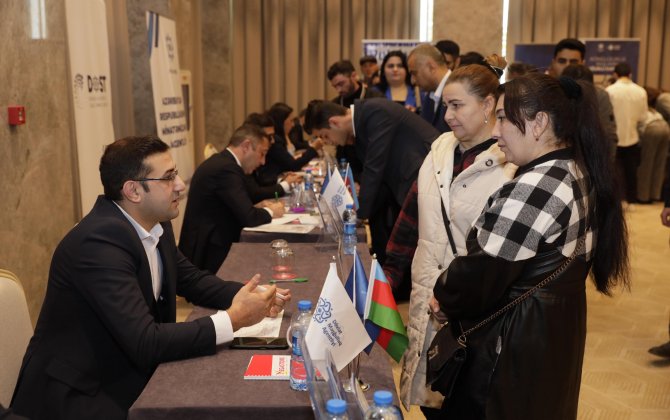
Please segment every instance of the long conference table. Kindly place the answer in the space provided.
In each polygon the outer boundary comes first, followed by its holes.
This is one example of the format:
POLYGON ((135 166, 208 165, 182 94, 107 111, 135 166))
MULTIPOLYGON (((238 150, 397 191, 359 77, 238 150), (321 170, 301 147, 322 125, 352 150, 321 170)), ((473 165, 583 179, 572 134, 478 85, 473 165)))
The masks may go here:
MULTIPOLYGON (((243 375, 251 356, 255 354, 290 354, 288 350, 234 350, 220 344, 215 355, 160 364, 144 390, 129 411, 129 420, 179 419, 237 419, 254 420, 283 418, 290 419, 314 419, 308 392, 291 391, 288 381, 256 380, 244 380, 243 375)), ((292 313, 297 310, 297 302, 302 299, 317 300, 335 251, 334 245, 299 243, 290 243, 295 255, 295 271, 297 275, 310 279, 305 283, 291 283, 282 286, 291 289, 292 299, 285 309, 279 336, 285 336, 292 313)), ((259 272, 265 280, 271 279, 270 248, 268 243, 235 243, 217 274, 224 279, 245 281, 259 272)), ((360 358, 360 378, 373 385, 366 393, 368 400, 372 400, 373 390, 384 389, 394 392, 395 404, 398 404, 389 358, 376 343, 369 356, 364 354, 360 358)), ((366 245, 358 243, 358 250, 365 268, 370 266, 370 258, 366 245)), ((196 307, 188 319, 192 319, 213 314, 213 310, 196 307)))

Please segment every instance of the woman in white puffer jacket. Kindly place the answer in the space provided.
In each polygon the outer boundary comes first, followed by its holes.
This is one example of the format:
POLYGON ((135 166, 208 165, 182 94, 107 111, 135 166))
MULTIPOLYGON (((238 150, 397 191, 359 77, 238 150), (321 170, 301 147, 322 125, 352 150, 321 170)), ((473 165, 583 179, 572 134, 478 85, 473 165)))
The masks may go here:
POLYGON ((491 135, 495 122, 494 114, 499 76, 491 65, 504 68, 504 60, 494 55, 488 62, 460 67, 451 73, 443 90, 443 100, 447 107, 445 119, 453 131, 444 134, 435 141, 420 170, 417 181, 408 195, 397 221, 387 248, 387 259, 384 269, 392 284, 398 284, 411 261, 412 283, 408 326, 409 346, 404 355, 400 386, 402 403, 407 409, 411 405, 419 405, 428 419, 434 418, 442 402, 442 395, 430 391, 425 385, 426 351, 440 324, 431 307, 434 285, 439 275, 446 270, 454 256, 442 210, 443 205, 449 222, 453 244, 457 253, 464 253, 466 235, 475 219, 481 212, 489 196, 514 176, 517 167, 508 163, 491 135))

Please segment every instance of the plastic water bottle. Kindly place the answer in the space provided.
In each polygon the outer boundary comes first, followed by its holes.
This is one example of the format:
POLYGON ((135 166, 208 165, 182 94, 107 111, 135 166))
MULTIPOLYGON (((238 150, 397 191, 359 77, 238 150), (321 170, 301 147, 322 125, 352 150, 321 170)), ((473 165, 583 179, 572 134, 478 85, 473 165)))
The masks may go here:
POLYGON ((345 158, 341 158, 340 160, 339 169, 340 174, 343 179, 347 178, 346 177, 347 167, 347 161, 345 158))
POLYGON ((314 190, 314 177, 311 169, 307 169, 305 173, 304 180, 304 204, 305 210, 309 211, 313 210, 316 204, 316 198, 314 190))
POLYGON ((356 213, 354 209, 352 204, 347 204, 342 216, 344 226, 343 227, 343 244, 344 254, 348 255, 352 255, 355 253, 357 241, 356 228, 356 213))
POLYGON ((292 390, 307 391, 307 377, 302 350, 300 346, 300 337, 304 337, 310 322, 312 315, 311 311, 312 305, 311 301, 307 300, 302 300, 298 302, 298 312, 292 318, 290 326, 291 336, 292 350, 290 366, 290 386, 292 390))
POLYGON ((402 414, 398 408, 392 405, 393 399, 392 393, 384 390, 374 392, 374 402, 365 413, 365 420, 402 420, 402 414))
POLYGON ((331 399, 327 401, 326 408, 327 413, 325 419, 330 420, 348 420, 347 411, 347 405, 345 401, 340 399, 331 399))

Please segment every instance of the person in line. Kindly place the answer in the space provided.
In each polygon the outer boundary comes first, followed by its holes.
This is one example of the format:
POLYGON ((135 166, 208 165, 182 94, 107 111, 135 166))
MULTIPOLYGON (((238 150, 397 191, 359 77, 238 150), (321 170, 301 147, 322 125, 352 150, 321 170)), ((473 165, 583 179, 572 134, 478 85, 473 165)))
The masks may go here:
POLYGON ((429 44, 421 44, 411 51, 408 58, 408 64, 409 70, 412 80, 420 89, 426 93, 422 101, 420 116, 442 133, 443 133, 451 130, 446 122, 444 117, 446 108, 442 101, 442 93, 448 77, 451 72, 446 63, 443 56, 438 49, 429 44))
POLYGON ((267 200, 254 204, 246 187, 245 176, 250 174, 265 161, 265 156, 269 148, 269 142, 264 132, 255 125, 244 125, 234 131, 227 149, 210 157, 197 167, 193 175, 180 236, 179 248, 196 266, 216 273, 226 257, 233 243, 238 242, 242 228, 269 223, 273 217, 281 217, 284 213, 283 203, 272 200, 267 200))
POLYGON ((267 112, 273 121, 275 130, 274 141, 271 145, 268 151, 266 161, 257 171, 257 179, 259 184, 267 186, 276 184, 279 177, 282 173, 292 171, 299 171, 313 159, 318 156, 318 151, 322 149, 323 145, 322 141, 318 139, 313 142, 309 147, 300 153, 296 153, 296 149, 288 135, 293 126, 294 113, 292 108, 284 103, 279 102, 272 105, 267 112))
POLYGON ((259 275, 255 276, 246 284, 222 280, 193 266, 176 247, 170 221, 178 215, 178 206, 185 184, 179 176, 167 145, 155 136, 122 138, 107 146, 100 162, 100 173, 105 195, 98 198, 92 210, 65 236, 56 249, 52 260, 45 299, 22 365, 11 407, 16 414, 35 420, 79 419, 83 418, 126 419, 129 408, 140 394, 159 364, 168 361, 214 354, 218 344, 231 341, 235 330, 257 323, 267 315, 276 316, 285 303, 274 296, 277 291, 290 298, 288 291, 271 286, 261 293, 257 288, 259 275), (177 294, 199 305, 220 309, 216 314, 188 322, 175 323, 177 294))
POLYGON ((328 101, 315 100, 310 102, 305 119, 305 128, 312 134, 319 136, 327 143, 339 145, 350 143, 354 146, 359 160, 363 162, 363 170, 360 181, 359 208, 357 212, 358 219, 369 219, 372 241, 372 249, 381 264, 384 262, 386 245, 401 206, 418 173, 419 168, 430 149, 430 144, 440 135, 435 129, 418 115, 384 98, 373 98, 365 100, 356 101, 352 107, 346 108, 328 101))
POLYGON ((365 99, 375 97, 382 97, 383 94, 358 80, 358 76, 352 63, 348 60, 341 60, 332 64, 328 70, 327 76, 332 86, 337 92, 338 96, 332 99, 333 102, 345 107, 352 105, 356 99, 365 99))
MULTIPOLYGON (((465 239, 472 223, 481 212, 489 196, 505 182, 513 178, 517 166, 508 163, 492 135, 495 119, 495 109, 498 85, 498 74, 488 66, 474 64, 456 69, 450 75, 442 92, 442 99, 447 106, 445 118, 454 128, 453 132, 442 134, 432 145, 431 150, 420 169, 418 178, 406 198, 387 247, 387 257, 384 270, 390 282, 395 285, 411 265, 411 290, 408 331, 409 346, 403 357, 402 370, 400 378, 400 399, 407 409, 412 405, 419 405, 427 419, 439 419, 442 396, 426 387, 426 351, 440 325, 429 304, 433 296, 433 288, 438 277, 456 256, 450 246, 442 208, 449 219, 449 224, 457 255, 465 254, 465 239)), ((486 60, 497 67, 505 68, 504 59, 492 55, 486 60)))
POLYGON ((584 63, 586 48, 585 44, 576 39, 566 38, 557 43, 554 49, 554 54, 548 70, 548 74, 557 78, 561 76, 565 68, 569 65, 583 65, 584 63))
POLYGON ((386 98, 402 105, 409 110, 413 112, 421 105, 419 96, 411 82, 411 78, 405 53, 398 50, 388 52, 388 54, 383 59, 380 77, 380 83, 374 87, 380 92, 383 93, 386 98))
POLYGON ((460 66, 460 49, 459 45, 455 42, 451 40, 439 40, 434 46, 440 51, 449 70, 452 71, 456 68, 460 66))
POLYGON ((585 64, 570 64, 563 69, 562 75, 577 80, 584 80, 594 85, 596 92, 598 107, 598 115, 609 145, 610 149, 609 155, 613 162, 615 161, 616 151, 618 141, 616 121, 611 100, 608 93, 601 87, 594 84, 594 76, 590 69, 585 64))
POLYGON ((377 59, 374 55, 367 55, 360 58, 359 63, 362 73, 364 77, 363 82, 368 86, 372 86, 376 85, 379 81, 379 67, 377 59))
POLYGON ((590 271, 598 292, 609 295, 616 285, 629 285, 626 225, 607 154, 608 145, 597 116, 596 100, 593 85, 565 77, 557 78, 532 72, 507 83, 496 107, 497 122, 492 133, 508 161, 519 166, 515 177, 490 197, 484 210, 474 223, 466 240, 467 252, 454 259, 435 285, 434 292, 440 308, 446 315, 456 338, 550 276, 552 280, 521 302, 467 336, 467 359, 456 380, 451 398, 445 399, 442 409, 443 419, 576 419, 586 332, 586 301, 585 282, 590 271), (557 275, 556 270, 562 266, 566 268, 557 275))
POLYGON ((531 72, 537 72, 537 68, 530 64, 522 62, 513 62, 507 66, 506 71, 506 80, 509 81, 517 77, 519 77, 531 72))
MULTIPOLYGON (((284 196, 290 192, 293 185, 302 181, 302 177, 298 174, 291 172, 286 173, 283 179, 270 185, 263 185, 259 184, 258 168, 251 174, 245 175, 245 182, 252 202, 257 203, 264 200, 284 196)), ((274 142, 275 129, 273 119, 266 113, 262 114, 258 113, 250 113, 245 120, 244 124, 255 125, 263 130, 271 144, 274 142)))
POLYGON ((645 119, 648 109, 647 93, 642 87, 634 83, 631 78, 632 69, 628 63, 623 62, 616 65, 614 69, 615 82, 606 88, 611 100, 616 121, 618 142, 616 153, 616 164, 619 180, 622 188, 621 195, 628 205, 637 202, 637 173, 640 162, 640 150, 638 126, 645 119))
POLYGON ((643 121, 639 124, 638 129, 640 136, 640 162, 637 175, 637 202, 641 204, 650 204, 654 201, 661 201, 661 192, 666 172, 666 164, 670 142, 670 127, 663 117, 655 108, 660 91, 654 88, 645 86, 648 100, 648 110, 643 121))

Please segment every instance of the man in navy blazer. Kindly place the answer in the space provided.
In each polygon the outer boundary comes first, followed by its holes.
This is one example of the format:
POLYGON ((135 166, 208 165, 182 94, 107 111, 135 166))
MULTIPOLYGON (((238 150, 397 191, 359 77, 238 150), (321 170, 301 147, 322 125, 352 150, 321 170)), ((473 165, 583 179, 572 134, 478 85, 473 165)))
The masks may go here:
POLYGON ((245 227, 252 227, 271 222, 272 217, 281 217, 284 212, 283 203, 268 199, 254 205, 244 175, 249 175, 264 162, 270 144, 262 129, 254 125, 243 125, 234 132, 227 149, 210 157, 197 168, 192 178, 180 238, 179 248, 196 266, 216 273, 227 255, 233 243, 239 241, 241 230, 245 227))
POLYGON ((439 135, 438 131, 418 115, 385 98, 372 98, 364 100, 356 100, 352 108, 346 108, 328 101, 312 101, 308 107, 305 127, 328 143, 342 145, 353 142, 356 152, 363 163, 363 171, 360 181, 359 208, 356 215, 361 219, 369 219, 372 238, 372 248, 379 261, 383 264, 387 242, 406 195, 417 177, 419 169, 430 149, 432 143, 439 135))
POLYGON ((442 133, 452 131, 445 120, 446 108, 442 100, 442 92, 451 71, 448 67, 443 54, 435 47, 429 44, 420 44, 409 53, 408 60, 408 65, 410 73, 414 82, 426 94, 422 100, 421 111, 420 116, 442 133))
POLYGON ((193 266, 176 247, 170 221, 178 215, 178 204, 185 186, 178 174, 167 145, 155 136, 123 138, 107 146, 99 164, 105 195, 99 197, 90 213, 65 236, 55 251, 51 265, 45 298, 35 331, 27 349, 11 405, 15 413, 33 419, 125 419, 129 408, 141 392, 159 363, 215 353, 217 344, 232 340, 233 331, 260 321, 266 315, 276 315, 284 303, 275 296, 276 288, 270 286, 263 292, 255 291, 259 278, 258 274, 246 284, 222 280, 193 266), (175 323, 177 293, 198 305, 227 310, 189 322, 175 323))

